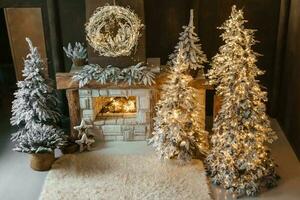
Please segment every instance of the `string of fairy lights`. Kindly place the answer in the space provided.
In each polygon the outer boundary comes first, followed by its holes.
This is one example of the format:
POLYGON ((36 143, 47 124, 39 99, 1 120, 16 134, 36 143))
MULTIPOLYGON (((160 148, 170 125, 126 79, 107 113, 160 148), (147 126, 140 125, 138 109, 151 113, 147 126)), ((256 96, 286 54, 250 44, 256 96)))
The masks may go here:
POLYGON ((138 16, 132 11, 128 8, 125 8, 121 6, 113 5, 105 5, 107 6, 98 7, 90 18, 85 28, 87 36, 87 40, 89 43, 100 56, 114 57, 123 56, 128 56, 132 54, 133 49, 137 49, 136 48, 138 44, 138 40, 141 35, 141 30, 144 26, 138 16))

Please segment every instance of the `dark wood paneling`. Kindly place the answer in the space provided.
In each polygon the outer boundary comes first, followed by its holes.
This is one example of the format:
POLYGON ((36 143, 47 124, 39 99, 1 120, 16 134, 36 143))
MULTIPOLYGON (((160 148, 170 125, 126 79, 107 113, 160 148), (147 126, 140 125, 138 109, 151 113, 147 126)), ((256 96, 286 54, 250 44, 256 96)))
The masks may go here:
POLYGON ((5 25, 6 22, 5 21, 4 10, 2 9, 0 9, 0 25, 1 23, 0 32, 0 48, 1 46, 0 55, 0 65, 5 63, 6 64, 11 63, 12 61, 11 53, 10 48, 8 37, 7 29, 5 25))
MULTIPOLYGON (((75 0, 63 0, 61 1, 57 1, 58 5, 59 15, 61 38, 61 46, 59 47, 61 51, 62 51, 62 46, 66 46, 70 41, 73 45, 76 42, 81 42, 86 43, 85 36, 84 25, 86 20, 85 19, 85 0, 76 0, 76 2, 73 1, 75 0)), ((70 71, 71 65, 72 65, 72 61, 62 52, 63 53, 64 57, 63 58, 64 67, 64 71, 70 71)))
MULTIPOLYGON (((4 10, 5 12, 6 24, 9 35, 10 45, 17 80, 23 80, 23 79, 24 59, 25 55, 29 52, 27 43, 25 40, 26 37, 30 38, 33 43, 33 45, 37 47, 41 56, 42 60, 47 60, 44 35, 42 15, 40 8, 5 8, 4 10)), ((46 61, 45 63, 44 71, 47 76, 48 74, 48 66, 46 61)))
MULTIPOLYGON (((202 44, 202 48, 208 56, 210 58, 216 54, 220 45, 223 43, 219 37, 221 32, 215 28, 220 25, 230 16, 231 6, 236 4, 238 8, 242 8, 245 14, 245 18, 249 21, 246 25, 247 28, 252 28, 258 30, 255 35, 257 40, 261 42, 254 47, 256 51, 265 56, 259 58, 258 66, 267 72, 260 78, 263 85, 267 87, 270 97, 272 96, 273 70, 275 54, 279 14, 280 0, 245 0, 241 1, 233 0, 200 0, 202 1, 192 0, 185 1, 179 0, 170 1, 166 0, 146 0, 145 3, 147 30, 146 28, 147 40, 147 57, 161 57, 162 63, 166 63, 169 54, 173 51, 174 47, 178 40, 178 35, 182 30, 182 25, 188 24, 189 9, 194 8, 198 23, 198 34, 202 44)), ((270 108, 270 103, 268 103, 268 111, 270 108)), ((208 95, 211 101, 211 95, 208 95)))
POLYGON ((60 39, 59 32, 57 28, 58 22, 59 24, 57 17, 56 19, 57 13, 56 0, 0 0, 0 8, 23 8, 38 7, 42 9, 43 26, 44 30, 46 47, 48 67, 49 76, 54 79, 56 71, 60 71, 62 66, 61 52, 59 49, 60 43, 60 39))
POLYGON ((284 63, 282 67, 281 79, 281 83, 279 95, 279 105, 278 103, 279 110, 278 115, 278 119, 286 135, 293 147, 299 158, 300 158, 300 93, 300 84, 299 80, 300 74, 300 39, 299 41, 300 33, 300 1, 296 0, 290 0, 290 9, 288 27, 287 38, 285 52, 284 63))
POLYGON ((190 0, 185 1, 179 0, 174 0, 170 1, 166 0, 145 0, 145 7, 146 29, 146 36, 147 34, 146 43, 146 53, 147 57, 160 57, 163 64, 167 61, 168 56, 174 49, 174 47, 178 41, 179 33, 183 31, 182 26, 188 24, 189 20, 189 11, 192 7, 195 11, 195 20, 197 25, 198 15, 199 17, 198 8, 198 1, 190 0))
POLYGON ((274 117, 280 115, 279 110, 280 104, 279 100, 280 90, 281 79, 283 68, 282 70, 284 63, 284 57, 286 46, 287 35, 288 25, 289 14, 290 4, 290 0, 281 0, 280 9, 280 14, 278 26, 277 42, 276 47, 276 53, 274 62, 273 73, 274 71, 272 86, 271 107, 270 105, 271 109, 270 111, 274 117))

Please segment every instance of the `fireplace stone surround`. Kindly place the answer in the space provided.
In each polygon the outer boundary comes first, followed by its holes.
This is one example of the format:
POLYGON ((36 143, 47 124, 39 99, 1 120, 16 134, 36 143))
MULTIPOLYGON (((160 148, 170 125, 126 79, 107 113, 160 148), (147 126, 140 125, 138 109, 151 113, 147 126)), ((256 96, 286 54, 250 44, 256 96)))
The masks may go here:
MULTIPOLYGON (((156 83, 151 86, 147 86, 140 84, 130 85, 126 83, 121 83, 117 85, 112 83, 101 84, 95 81, 92 81, 82 88, 79 88, 79 84, 72 79, 74 73, 70 72, 71 73, 56 73, 56 85, 58 90, 66 90, 66 95, 68 103, 70 122, 70 141, 74 141, 78 139, 78 132, 72 128, 78 125, 82 119, 91 120, 95 128, 91 131, 95 131, 95 134, 101 136, 103 140, 144 140, 149 137, 151 137, 153 126, 154 106, 159 98, 160 92, 164 83, 167 79, 168 73, 160 73, 155 79, 156 83), (92 108, 92 102, 93 96, 109 96, 136 96, 138 100, 137 106, 139 106, 138 111, 135 116, 123 118, 124 119, 115 118, 95 120, 92 108), (104 135, 102 132, 104 127, 104 135)), ((206 90, 213 90, 214 88, 206 84, 206 80, 196 78, 189 84, 197 90, 197 96, 202 107, 203 108, 198 119, 199 119, 203 128, 205 128, 206 116, 205 118, 206 96, 206 90)), ((214 117, 220 108, 221 99, 216 95, 214 96, 213 111, 214 117)))
POLYGON ((92 122, 95 128, 95 135, 99 135, 102 140, 109 141, 131 141, 144 140, 149 137, 151 132, 152 122, 153 105, 155 105, 156 97, 155 99, 156 94, 155 90, 151 89, 113 89, 105 88, 103 89, 79 89, 79 94, 80 112, 81 118, 87 121, 92 122), (130 96, 136 96, 136 114, 127 114, 116 116, 106 117, 100 118, 100 119, 96 117, 98 113, 95 110, 93 106, 93 99, 97 97, 127 97, 130 96))

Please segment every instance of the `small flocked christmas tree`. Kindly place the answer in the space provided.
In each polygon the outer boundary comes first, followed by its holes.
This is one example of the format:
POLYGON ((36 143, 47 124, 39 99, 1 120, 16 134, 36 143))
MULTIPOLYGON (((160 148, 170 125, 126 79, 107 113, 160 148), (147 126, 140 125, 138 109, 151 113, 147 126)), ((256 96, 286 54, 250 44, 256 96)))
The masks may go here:
POLYGON ((156 116, 154 119, 154 127, 153 138, 149 141, 151 142, 162 159, 177 159, 185 162, 200 154, 206 155, 208 151, 207 132, 203 130, 198 117, 202 108, 200 107, 196 97, 196 90, 188 85, 192 78, 191 76, 184 74, 189 66, 184 62, 184 58, 180 51, 177 57, 177 61, 172 69, 167 81, 163 88, 161 99, 156 106, 156 116))
POLYGON ((177 57, 180 49, 182 53, 184 61, 188 66, 188 71, 195 70, 199 70, 200 77, 201 76, 203 76, 204 70, 204 66, 203 64, 207 62, 207 58, 203 51, 202 50, 199 37, 197 35, 194 30, 195 29, 193 15, 193 11, 191 8, 190 13, 190 18, 189 23, 187 26, 183 26, 184 31, 180 33, 179 41, 175 48, 175 49, 173 53, 169 55, 169 61, 167 64, 170 66, 174 66, 177 61, 177 57))
POLYGON ((219 50, 220 52, 213 58, 212 67, 207 74, 210 79, 210 83, 216 85, 217 94, 221 96, 223 100, 221 109, 214 122, 213 135, 211 138, 211 151, 205 160, 208 174, 211 178, 213 183, 220 185, 239 196, 246 195, 252 196, 257 194, 262 188, 275 186, 278 178, 275 171, 276 166, 270 155, 270 150, 267 146, 267 143, 271 143, 277 138, 270 125, 270 122, 266 114, 265 102, 267 101, 267 93, 262 90, 256 77, 264 73, 256 66, 257 54, 251 48, 256 42, 254 39, 254 30, 244 28, 244 20, 242 11, 233 6, 231 16, 219 29, 224 30, 224 32, 221 36, 225 43, 219 50))
POLYGON ((12 135, 12 141, 16 142, 16 146, 14 150, 29 153, 41 153, 50 152, 58 146, 63 144, 63 132, 54 125, 60 121, 60 114, 58 108, 58 100, 55 89, 48 85, 47 81, 43 75, 43 63, 38 52, 37 48, 33 46, 31 41, 26 37, 29 47, 30 53, 25 57, 23 74, 24 80, 17 83, 18 89, 14 94, 15 98, 12 105, 12 111, 11 124, 18 126, 18 131, 12 135))

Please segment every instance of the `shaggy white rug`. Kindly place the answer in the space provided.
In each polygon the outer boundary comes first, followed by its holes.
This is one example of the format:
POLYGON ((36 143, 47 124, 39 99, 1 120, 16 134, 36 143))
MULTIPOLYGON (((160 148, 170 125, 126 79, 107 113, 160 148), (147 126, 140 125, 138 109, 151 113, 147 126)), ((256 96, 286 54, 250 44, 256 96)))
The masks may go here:
POLYGON ((40 198, 42 200, 206 200, 211 199, 203 166, 201 161, 194 160, 191 164, 185 165, 180 165, 173 161, 165 162, 161 162, 153 155, 107 155, 99 153, 98 151, 79 154, 66 155, 57 160, 47 177, 40 198))

